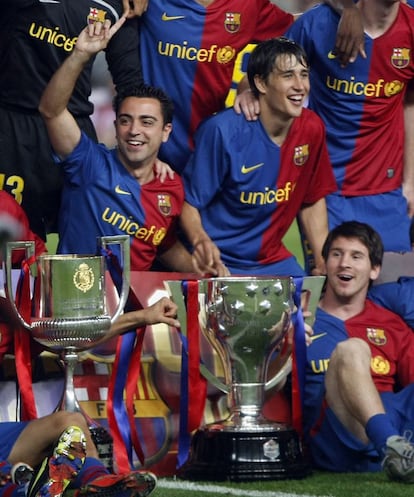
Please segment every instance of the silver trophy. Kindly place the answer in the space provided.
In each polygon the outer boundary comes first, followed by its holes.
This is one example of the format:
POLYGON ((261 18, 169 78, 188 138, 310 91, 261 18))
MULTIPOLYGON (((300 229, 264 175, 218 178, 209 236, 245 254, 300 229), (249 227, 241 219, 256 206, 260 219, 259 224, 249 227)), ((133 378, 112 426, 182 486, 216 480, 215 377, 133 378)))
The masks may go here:
POLYGON ((34 242, 8 242, 6 248, 5 277, 7 296, 21 325, 30 332, 33 338, 47 349, 59 354, 63 362, 65 371, 65 381, 63 395, 57 410, 77 411, 82 412, 75 394, 73 378, 80 351, 94 347, 108 332, 112 324, 122 312, 128 296, 130 281, 130 246, 129 236, 106 236, 99 239, 102 248, 111 245, 119 245, 121 250, 122 286, 116 309, 110 314, 106 297, 106 266, 104 256, 86 255, 42 255, 37 258, 36 263, 38 273, 30 322, 24 319, 16 305, 13 289, 12 274, 12 256, 15 250, 25 250, 27 259, 33 256, 35 247, 34 242))
MULTIPOLYGON (((202 426, 193 436, 189 458, 181 471, 181 476, 190 479, 197 479, 245 481, 261 479, 301 478, 309 473, 308 465, 304 461, 298 434, 288 425, 267 420, 262 413, 269 367, 272 363, 272 385, 285 379, 290 370, 290 357, 283 356, 294 307, 293 302, 294 281, 289 277, 225 277, 199 280, 199 319, 202 332, 217 354, 223 364, 224 376, 223 391, 227 392, 230 414, 227 419, 202 426)), ((179 294, 179 288, 175 282, 168 280, 167 285, 171 295, 178 305, 180 322, 184 322, 182 298, 179 294)), ((220 388, 220 383, 208 373, 207 378, 220 388)))

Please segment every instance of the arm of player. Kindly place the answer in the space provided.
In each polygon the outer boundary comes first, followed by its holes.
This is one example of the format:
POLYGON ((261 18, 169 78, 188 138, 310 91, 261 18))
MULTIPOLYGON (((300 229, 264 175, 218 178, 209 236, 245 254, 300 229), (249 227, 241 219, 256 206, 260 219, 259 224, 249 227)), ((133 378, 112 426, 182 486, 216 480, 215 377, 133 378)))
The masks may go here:
POLYGON ((313 275, 321 275, 325 274, 325 265, 322 256, 322 248, 328 233, 328 223, 326 203, 324 197, 316 202, 302 207, 299 213, 300 222, 305 236, 308 241, 315 260, 315 269, 311 271, 313 275))
POLYGON ((414 80, 412 80, 409 85, 405 98, 404 107, 404 128, 405 132, 404 151, 404 163, 403 186, 403 193, 407 200, 408 204, 408 212, 410 217, 414 217, 414 80))
POLYGON ((354 0, 323 0, 341 15, 336 37, 335 46, 333 50, 344 67, 348 64, 354 62, 359 53, 362 57, 366 58, 366 53, 364 47, 364 28, 361 13, 354 0))
POLYGON ((85 65, 93 55, 104 49, 113 35, 118 31, 125 21, 125 17, 121 17, 111 28, 109 19, 102 23, 98 22, 88 25, 80 34, 74 49, 70 56, 66 59, 50 80, 44 91, 39 104, 39 110, 45 122, 51 144, 56 154, 63 158, 69 155, 80 141, 81 132, 79 127, 67 107, 77 80, 85 65))
POLYGON ((161 263, 173 271, 188 273, 194 272, 192 257, 191 253, 187 249, 178 239, 170 248, 156 257, 161 261, 161 263))
POLYGON ((200 214, 197 209, 185 201, 180 218, 181 226, 189 241, 193 248, 192 262, 194 271, 199 274, 210 274, 214 276, 227 276, 230 274, 228 270, 221 260, 220 252, 217 246, 211 239, 203 228, 200 214))
POLYGON ((138 310, 127 312, 119 316, 117 320, 112 324, 108 333, 97 342, 94 345, 94 347, 102 344, 127 331, 135 329, 142 326, 160 323, 164 323, 170 326, 179 327, 180 324, 176 317, 177 313, 177 307, 175 303, 167 297, 163 297, 152 305, 138 310))

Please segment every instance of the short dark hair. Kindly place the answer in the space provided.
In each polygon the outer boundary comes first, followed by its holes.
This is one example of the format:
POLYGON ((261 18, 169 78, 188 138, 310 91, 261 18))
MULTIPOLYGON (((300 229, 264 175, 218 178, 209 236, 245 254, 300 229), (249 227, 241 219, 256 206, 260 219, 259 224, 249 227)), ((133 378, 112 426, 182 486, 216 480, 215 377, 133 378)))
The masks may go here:
POLYGON ((339 237, 350 238, 357 238, 368 250, 369 256, 372 267, 381 266, 384 252, 383 244, 380 236, 370 225, 356 221, 347 221, 339 225, 330 231, 326 239, 322 249, 322 255, 324 260, 327 261, 330 250, 334 241, 339 237))
POLYGON ((118 116, 119 109, 123 100, 129 97, 144 98, 152 98, 157 100, 160 102, 164 125, 172 122, 174 106, 172 101, 162 89, 145 84, 141 84, 137 85, 133 85, 121 87, 117 92, 113 99, 113 110, 115 111, 115 115, 118 116))
POLYGON ((299 61, 304 67, 308 68, 309 64, 307 56, 302 46, 291 40, 285 37, 280 37, 267 40, 258 44, 251 53, 248 61, 247 72, 250 88, 257 98, 259 93, 254 80, 255 76, 258 76, 265 81, 276 66, 278 57, 282 55, 286 55, 299 61))

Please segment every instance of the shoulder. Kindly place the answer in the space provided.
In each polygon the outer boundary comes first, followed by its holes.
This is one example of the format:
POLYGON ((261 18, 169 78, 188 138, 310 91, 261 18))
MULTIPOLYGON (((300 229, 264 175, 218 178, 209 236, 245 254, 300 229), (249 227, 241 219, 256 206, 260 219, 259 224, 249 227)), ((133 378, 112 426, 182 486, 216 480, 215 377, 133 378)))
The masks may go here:
POLYGON ((202 121, 197 131, 197 135, 211 133, 222 135, 224 139, 231 139, 239 130, 248 128, 253 126, 255 122, 253 121, 247 121, 243 114, 237 114, 233 108, 228 108, 213 115, 202 121))
POLYGON ((327 19, 334 20, 339 20, 339 16, 331 7, 323 3, 321 3, 314 6, 307 10, 302 14, 298 17, 291 27, 289 31, 293 30, 297 27, 304 25, 312 25, 315 21, 319 21, 326 22, 327 19))
POLYGON ((325 132, 325 126, 322 119, 312 110, 308 108, 304 108, 300 116, 296 120, 296 126, 301 129, 302 129, 308 134, 315 136, 316 132, 317 136, 324 136, 325 132))
POLYGON ((237 114, 232 107, 225 109, 220 111, 204 119, 200 125, 200 128, 213 127, 220 126, 218 127, 223 127, 227 125, 232 124, 239 121, 242 115, 237 114))
POLYGON ((155 176, 154 180, 147 184, 142 188, 146 189, 157 190, 160 194, 164 192, 173 193, 180 193, 184 191, 183 180, 179 174, 175 172, 173 178, 171 178, 168 175, 162 183, 159 178, 155 176))
POLYGON ((373 320, 379 324, 383 324, 392 322, 401 323, 405 324, 402 318, 398 314, 373 301, 369 295, 363 313, 367 316, 371 316, 373 320))

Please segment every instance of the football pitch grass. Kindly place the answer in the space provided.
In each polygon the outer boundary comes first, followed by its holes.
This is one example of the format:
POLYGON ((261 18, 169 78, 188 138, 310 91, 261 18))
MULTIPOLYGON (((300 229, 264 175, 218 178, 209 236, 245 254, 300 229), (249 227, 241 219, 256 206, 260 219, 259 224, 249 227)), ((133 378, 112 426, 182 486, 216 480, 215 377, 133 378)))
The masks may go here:
POLYGON ((315 472, 306 478, 298 480, 258 481, 245 483, 231 482, 199 482, 168 478, 159 478, 157 487, 151 495, 153 497, 220 497, 224 496, 233 497, 345 497, 406 497, 414 495, 414 486, 397 482, 392 482, 382 473, 341 473, 315 472))

